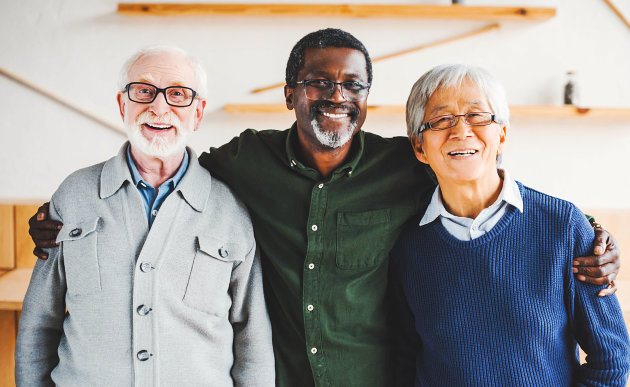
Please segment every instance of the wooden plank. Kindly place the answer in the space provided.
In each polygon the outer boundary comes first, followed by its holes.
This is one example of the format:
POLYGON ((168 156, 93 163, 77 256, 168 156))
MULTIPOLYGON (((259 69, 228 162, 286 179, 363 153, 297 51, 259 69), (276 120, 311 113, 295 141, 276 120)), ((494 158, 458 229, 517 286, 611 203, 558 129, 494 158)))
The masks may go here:
POLYGON ((604 0, 606 3, 611 9, 621 20, 629 29, 630 27, 630 22, 624 15, 615 5, 612 1, 608 0, 604 0))
POLYGON ((0 204, 0 269, 13 269, 15 266, 15 244, 14 221, 14 209, 12 204, 0 204))
POLYGON ((16 269, 3 275, 0 279, 0 311, 4 311, 8 310, 15 311, 21 311, 23 300, 29 285, 32 269, 16 269))
MULTIPOLYGON (((572 106, 511 106, 510 109, 511 116, 516 117, 568 118, 573 117, 584 117, 614 119, 630 119, 630 109, 626 108, 579 108, 572 106)), ((257 113, 255 114, 280 113, 290 113, 285 104, 225 104, 224 111, 228 113, 234 114, 257 113)), ((368 105, 368 112, 371 114, 388 115, 405 115, 405 106, 399 105, 368 105)))
POLYGON ((364 4, 286 4, 270 3, 264 4, 194 3, 175 4, 171 3, 118 3, 118 13, 126 15, 139 16, 211 16, 220 17, 224 16, 239 17, 307 17, 346 18, 402 18, 407 19, 428 18, 451 19, 486 20, 496 21, 511 20, 543 21, 554 17, 556 13, 556 8, 540 7, 522 7, 443 5, 406 5, 364 4))
POLYGON ((0 386, 15 386, 14 371, 15 365, 14 356, 17 333, 16 326, 16 312, 12 311, 0 311, 0 386))
POLYGON ((16 260, 16 268, 33 268, 37 258, 32 254, 35 247, 28 232, 28 220, 38 209, 39 205, 27 204, 15 204, 15 238, 16 260))

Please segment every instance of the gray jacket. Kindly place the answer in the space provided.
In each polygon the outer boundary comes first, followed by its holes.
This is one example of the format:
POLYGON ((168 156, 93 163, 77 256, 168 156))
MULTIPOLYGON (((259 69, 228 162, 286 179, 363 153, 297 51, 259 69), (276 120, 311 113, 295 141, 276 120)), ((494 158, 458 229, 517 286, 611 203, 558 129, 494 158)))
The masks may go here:
POLYGON ((16 379, 18 387, 56 384, 64 386, 176 386, 270 386, 274 385, 274 363, 270 326, 264 301, 259 258, 248 213, 227 187, 202 168, 190 148, 190 163, 183 178, 162 205, 153 225, 149 228, 142 198, 133 183, 125 156, 126 143, 117 156, 103 163, 74 172, 61 185, 51 200, 51 217, 64 223, 57 239, 62 245, 49 251, 49 259, 37 261, 23 306, 16 349, 16 379))

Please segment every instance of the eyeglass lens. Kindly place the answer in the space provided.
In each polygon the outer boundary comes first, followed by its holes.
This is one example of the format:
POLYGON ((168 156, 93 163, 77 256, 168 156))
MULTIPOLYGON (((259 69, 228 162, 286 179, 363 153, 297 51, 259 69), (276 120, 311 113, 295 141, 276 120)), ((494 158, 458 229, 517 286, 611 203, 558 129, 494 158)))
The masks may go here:
POLYGON ((356 102, 365 99, 369 88, 360 82, 343 82, 337 83, 325 80, 309 80, 307 81, 303 81, 307 98, 312 100, 329 99, 334 93, 335 87, 339 85, 342 95, 347 102, 356 102))
POLYGON ((142 83, 130 83, 128 89, 128 96, 132 101, 140 103, 150 103, 154 101, 158 93, 162 92, 164 95, 168 104, 181 107, 188 106, 192 103, 195 93, 192 89, 186 87, 174 86, 168 87, 164 89, 159 89, 153 85, 142 83))
POLYGON ((491 123, 493 119, 492 113, 486 112, 471 112, 464 115, 456 115, 450 114, 431 118, 428 122, 430 129, 437 130, 441 130, 446 129, 452 127, 456 125, 459 118, 462 117, 467 124, 472 125, 487 125, 491 123))

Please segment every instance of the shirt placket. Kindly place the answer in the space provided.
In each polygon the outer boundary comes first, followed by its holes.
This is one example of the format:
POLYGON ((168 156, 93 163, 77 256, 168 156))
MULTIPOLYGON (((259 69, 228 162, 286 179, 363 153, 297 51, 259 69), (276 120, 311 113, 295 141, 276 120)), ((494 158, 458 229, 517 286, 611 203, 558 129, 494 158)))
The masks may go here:
POLYGON ((324 245, 325 231, 324 216, 326 212, 328 186, 322 182, 318 182, 312 188, 307 230, 307 252, 303 270, 303 295, 302 304, 304 320, 307 353, 316 385, 325 385, 325 368, 326 354, 323 341, 321 318, 322 305, 320 291, 320 282, 321 268, 324 245))

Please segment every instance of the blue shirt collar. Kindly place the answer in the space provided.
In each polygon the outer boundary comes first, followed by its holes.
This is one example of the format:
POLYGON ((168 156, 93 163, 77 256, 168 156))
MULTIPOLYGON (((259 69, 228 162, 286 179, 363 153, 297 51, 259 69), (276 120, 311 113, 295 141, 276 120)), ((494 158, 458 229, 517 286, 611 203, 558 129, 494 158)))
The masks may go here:
MULTIPOLYGON (((140 184, 143 188, 150 187, 155 188, 143 179, 139 172, 131 155, 130 150, 130 145, 128 145, 126 151, 127 155, 127 159, 133 182, 136 187, 140 184)), ((170 184, 171 188, 175 188, 184 175, 188 167, 189 161, 189 156, 187 151, 185 151, 183 160, 174 176, 167 180, 162 184, 170 184)))
MULTIPOLYGON (((498 206, 504 202, 515 207, 522 213, 523 211, 523 200, 516 182, 505 170, 501 169, 498 171, 503 177, 502 191, 495 202, 492 206, 498 206)), ((442 201, 439 186, 438 184, 434 192, 430 203, 424 215, 419 224, 421 226, 430 223, 440 216, 440 215, 449 218, 457 218, 448 212, 445 208, 442 201)))

